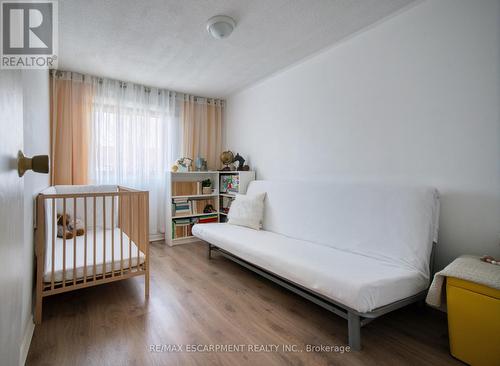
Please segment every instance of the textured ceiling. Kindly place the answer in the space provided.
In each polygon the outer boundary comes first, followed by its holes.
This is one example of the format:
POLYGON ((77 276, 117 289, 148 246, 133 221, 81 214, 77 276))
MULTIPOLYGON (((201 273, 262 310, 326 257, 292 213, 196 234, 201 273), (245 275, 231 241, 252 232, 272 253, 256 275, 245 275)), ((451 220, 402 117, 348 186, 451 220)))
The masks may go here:
POLYGON ((224 97, 362 29, 399 10, 416 0, 145 0, 61 0, 59 4, 59 68, 140 83, 203 96, 224 97), (226 40, 213 40, 205 30, 205 23, 212 15, 223 14, 231 16, 236 20, 237 25, 232 35, 226 40))

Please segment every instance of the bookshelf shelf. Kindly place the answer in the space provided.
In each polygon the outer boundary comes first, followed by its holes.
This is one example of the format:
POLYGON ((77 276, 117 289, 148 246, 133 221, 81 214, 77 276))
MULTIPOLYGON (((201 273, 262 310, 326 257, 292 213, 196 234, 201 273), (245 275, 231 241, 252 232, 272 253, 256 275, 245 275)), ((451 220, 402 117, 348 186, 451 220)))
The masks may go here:
POLYGON ((222 204, 230 204, 231 200, 235 198, 236 194, 232 193, 222 192, 221 188, 223 183, 229 187, 234 189, 238 188, 238 193, 246 193, 247 186, 253 180, 255 180, 255 172, 251 171, 191 171, 189 172, 171 172, 170 175, 171 186, 169 188, 167 204, 167 228, 165 236, 167 244, 171 245, 178 245, 193 242, 199 240, 191 235, 190 229, 192 225, 205 217, 210 220, 208 217, 213 216, 214 222, 225 222, 228 215, 221 210, 222 204), (201 191, 200 182, 209 178, 212 183, 213 193, 209 194, 199 194, 201 191), (211 213, 200 213, 198 214, 188 213, 193 211, 194 204, 197 205, 195 211, 202 212, 204 204, 212 204, 215 211, 211 213), (228 179, 231 185, 227 185, 228 179), (174 214, 177 209, 178 215, 174 214))
POLYGON ((170 173, 174 175, 181 174, 211 174, 220 173, 219 171, 209 170, 207 171, 194 171, 182 172, 178 171, 176 172, 172 172, 170 173))
POLYGON ((216 193, 212 193, 214 194, 203 194, 185 195, 180 195, 170 197, 173 199, 182 198, 207 198, 216 197, 219 195, 216 193))
POLYGON ((206 216, 215 215, 219 212, 212 212, 210 213, 193 214, 183 215, 172 216, 172 219, 178 219, 194 217, 199 217, 206 216))

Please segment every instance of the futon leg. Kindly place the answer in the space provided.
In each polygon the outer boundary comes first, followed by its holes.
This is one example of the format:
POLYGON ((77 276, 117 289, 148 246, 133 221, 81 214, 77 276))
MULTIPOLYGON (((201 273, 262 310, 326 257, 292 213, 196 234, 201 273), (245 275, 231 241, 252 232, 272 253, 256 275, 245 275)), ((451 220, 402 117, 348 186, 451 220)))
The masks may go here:
POLYGON ((351 350, 356 351, 361 350, 361 327, 360 316, 349 312, 348 315, 348 340, 351 350))
POLYGON ((209 242, 208 245, 208 259, 211 259, 212 257, 212 253, 211 255, 212 250, 212 246, 209 242))

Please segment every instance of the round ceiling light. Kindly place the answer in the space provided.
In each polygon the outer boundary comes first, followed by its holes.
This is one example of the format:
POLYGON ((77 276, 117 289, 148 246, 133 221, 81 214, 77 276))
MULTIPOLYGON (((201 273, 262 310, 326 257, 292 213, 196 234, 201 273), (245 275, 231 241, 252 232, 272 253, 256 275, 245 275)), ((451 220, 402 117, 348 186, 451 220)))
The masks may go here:
POLYGON ((213 17, 208 20, 206 28, 208 32, 212 36, 217 39, 223 39, 228 37, 232 32, 236 24, 234 20, 231 17, 223 15, 218 15, 213 17))

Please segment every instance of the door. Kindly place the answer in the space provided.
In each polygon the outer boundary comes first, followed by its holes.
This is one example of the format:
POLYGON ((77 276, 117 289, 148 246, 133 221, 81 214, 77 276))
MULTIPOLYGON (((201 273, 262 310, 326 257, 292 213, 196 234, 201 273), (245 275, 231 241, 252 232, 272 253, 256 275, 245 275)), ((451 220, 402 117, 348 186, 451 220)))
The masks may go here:
POLYGON ((0 77, 0 365, 18 365, 20 351, 22 299, 21 258, 23 247, 23 179, 18 177, 16 164, 17 152, 23 148, 23 103, 22 78, 20 70, 0 70, 0 77))

